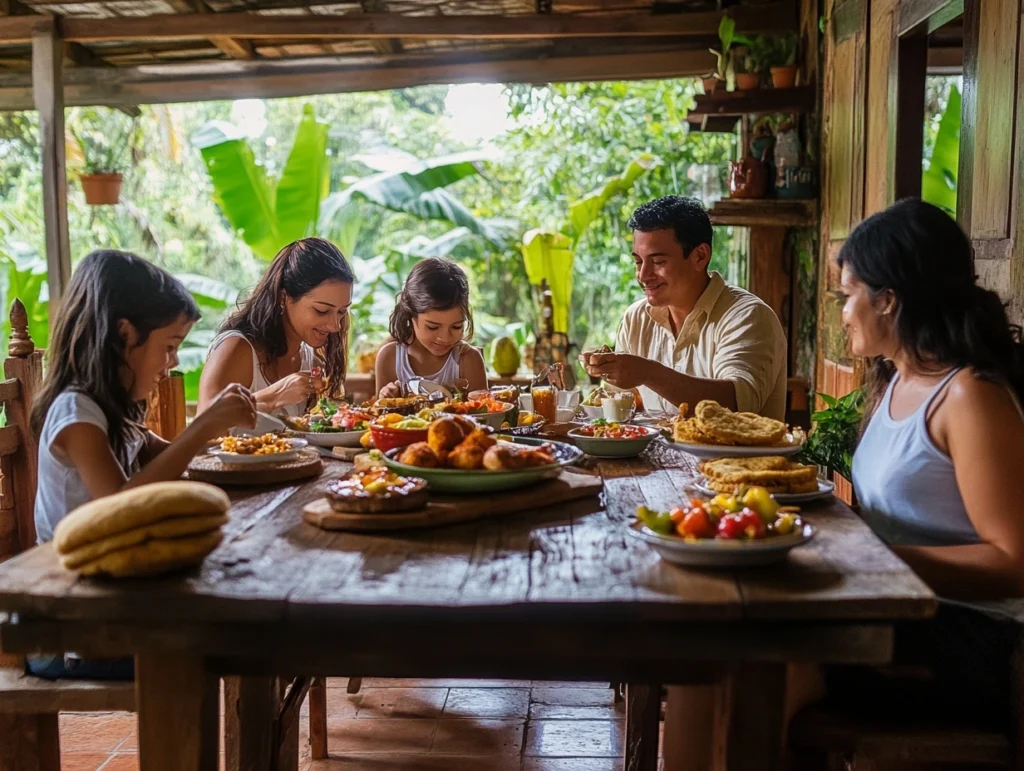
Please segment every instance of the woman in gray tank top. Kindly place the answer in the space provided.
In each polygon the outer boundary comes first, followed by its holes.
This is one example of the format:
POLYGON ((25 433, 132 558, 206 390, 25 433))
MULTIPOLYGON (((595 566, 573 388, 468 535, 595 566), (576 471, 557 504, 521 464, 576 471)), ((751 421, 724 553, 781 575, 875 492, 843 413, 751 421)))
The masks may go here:
MULTIPOLYGON (((865 427, 853 461, 853 481, 864 521, 944 600, 936 620, 902 628, 897 633, 896 658, 931 665, 938 685, 929 703, 970 709, 996 720, 1008 716, 1009 659, 1017 628, 992 614, 993 601, 1024 596, 1024 520, 1013 496, 1024 451, 1024 423, 1018 401, 1024 390, 1024 366, 1019 327, 1011 325, 999 296, 976 284, 970 242, 954 220, 937 207, 909 198, 864 221, 847 239, 838 257, 845 303, 842 314, 853 354, 871 359, 865 427)), ((861 693, 879 684, 859 671, 854 678, 861 693)), ((905 705, 906 698, 866 696, 874 704, 905 705)))

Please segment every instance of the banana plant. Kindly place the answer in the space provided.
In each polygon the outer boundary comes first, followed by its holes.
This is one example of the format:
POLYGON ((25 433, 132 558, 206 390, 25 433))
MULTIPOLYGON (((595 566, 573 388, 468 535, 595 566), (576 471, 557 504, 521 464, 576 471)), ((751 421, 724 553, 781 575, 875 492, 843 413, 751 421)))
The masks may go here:
POLYGON ((957 185, 961 124, 961 111, 962 101, 960 92, 954 84, 951 86, 945 111, 941 117, 928 167, 923 173, 922 182, 922 199, 944 209, 952 216, 956 216, 957 185))
POLYGON ((211 121, 193 137, 193 142, 200 150, 214 189, 214 198, 237 233, 259 258, 269 262, 286 243, 315 234, 334 240, 345 254, 352 254, 363 223, 359 203, 364 202, 425 219, 445 220, 499 244, 502 235, 486 222, 478 219, 457 199, 443 188, 482 171, 476 159, 466 154, 411 162, 402 170, 377 173, 337 192, 329 192, 328 125, 316 119, 312 105, 305 106, 290 153, 280 176, 274 179, 255 159, 255 155, 241 132, 229 123, 211 121))
POLYGON ((622 173, 609 178, 584 197, 570 204, 568 222, 558 231, 533 229, 523 235, 521 250, 528 278, 531 284, 538 285, 546 279, 552 293, 554 331, 568 333, 573 283, 573 267, 575 251, 587 230, 612 198, 631 189, 637 179, 660 163, 657 157, 649 153, 643 153, 633 160, 622 173))

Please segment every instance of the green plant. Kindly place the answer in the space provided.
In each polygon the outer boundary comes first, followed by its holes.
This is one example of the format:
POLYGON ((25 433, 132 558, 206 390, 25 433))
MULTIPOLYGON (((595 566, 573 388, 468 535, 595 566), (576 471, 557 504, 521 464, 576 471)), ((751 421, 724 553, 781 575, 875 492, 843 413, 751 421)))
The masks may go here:
POLYGON ((81 155, 81 172, 87 174, 122 173, 130 166, 132 144, 137 124, 135 120, 109 108, 74 108, 67 124, 67 130, 81 155))
MULTIPOLYGON (((954 84, 949 87, 949 95, 936 132, 927 165, 922 178, 922 199, 942 208, 952 216, 956 217, 957 188, 961 124, 961 111, 962 101, 959 89, 954 84)), ((930 134, 926 130, 926 137, 930 134)))
POLYGON ((718 80, 729 82, 734 74, 734 65, 730 50, 734 42, 738 40, 735 34, 735 21, 729 15, 723 15, 719 27, 718 32, 720 43, 720 50, 708 49, 716 58, 716 67, 714 75, 718 80))
POLYGON ((775 35, 771 37, 771 43, 770 52, 768 59, 770 67, 786 67, 796 65, 797 43, 797 36, 795 32, 791 31, 781 35, 775 35))
POLYGON ((857 442, 860 424, 862 419, 865 394, 863 389, 857 389, 842 397, 836 398, 821 393, 817 394, 826 405, 826 409, 815 412, 811 417, 814 427, 801 453, 802 461, 826 467, 850 480, 852 458, 857 442))
POLYGON ((745 46, 746 51, 741 65, 746 73, 767 75, 770 69, 773 46, 771 39, 761 36, 754 36, 745 46))

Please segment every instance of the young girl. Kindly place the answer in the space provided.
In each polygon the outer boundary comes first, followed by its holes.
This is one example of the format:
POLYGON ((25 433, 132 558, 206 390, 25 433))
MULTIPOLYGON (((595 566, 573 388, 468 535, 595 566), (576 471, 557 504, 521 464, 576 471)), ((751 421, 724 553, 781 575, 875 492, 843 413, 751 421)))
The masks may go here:
POLYGON ((379 396, 392 397, 400 395, 402 387, 418 377, 447 387, 458 386, 468 391, 487 388, 487 377, 481 352, 467 343, 473 336, 473 321, 469 303, 469 286, 465 273, 454 261, 444 258, 427 258, 420 261, 409 274, 390 318, 390 333, 394 341, 382 347, 376 359, 376 382, 382 385, 379 396))
MULTIPOLYGON (((164 271, 129 253, 107 250, 91 252, 77 268, 61 306, 48 355, 48 373, 32 410, 32 429, 38 441, 38 484, 34 514, 38 542, 51 541, 56 524, 73 509, 91 500, 148 483, 178 479, 206 442, 237 426, 250 427, 255 423, 255 403, 246 389, 236 386, 227 389, 171 444, 143 428, 144 402, 158 380, 177 364, 177 349, 200 314, 191 296, 180 283, 164 271)), ((30 670, 44 676, 116 676, 117 670, 92 669, 84 663, 74 672, 65 671, 64 659, 30 660, 30 670)))
POLYGON ((220 334, 214 341, 200 381, 199 413, 204 412, 217 394, 232 382, 242 384, 254 393, 260 412, 300 415, 318 393, 338 400, 344 393, 349 312, 354 274, 342 253, 330 242, 317 238, 305 238, 288 245, 278 254, 253 292, 239 309, 222 326, 220 334))

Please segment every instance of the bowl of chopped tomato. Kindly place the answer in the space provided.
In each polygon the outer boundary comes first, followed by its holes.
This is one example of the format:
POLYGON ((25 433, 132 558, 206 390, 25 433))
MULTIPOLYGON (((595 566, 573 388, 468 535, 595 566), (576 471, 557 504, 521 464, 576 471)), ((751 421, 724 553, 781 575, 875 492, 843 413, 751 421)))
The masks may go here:
POLYGON ((660 433, 657 429, 625 423, 617 423, 601 419, 568 432, 568 437, 584 452, 595 457, 608 458, 624 458, 635 457, 644 451, 647 447, 660 433))

